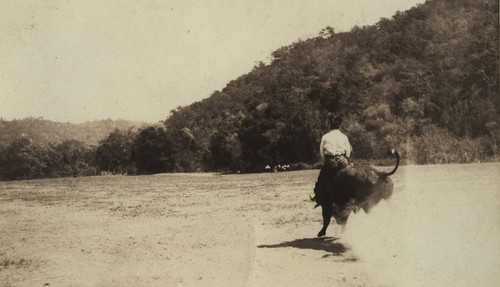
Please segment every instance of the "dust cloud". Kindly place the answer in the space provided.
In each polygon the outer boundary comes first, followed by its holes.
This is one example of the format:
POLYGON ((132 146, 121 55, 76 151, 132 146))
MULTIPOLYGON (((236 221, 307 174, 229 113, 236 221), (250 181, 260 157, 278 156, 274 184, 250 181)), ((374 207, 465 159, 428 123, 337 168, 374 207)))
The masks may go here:
POLYGON ((429 175, 427 170, 409 167, 403 188, 396 189, 393 197, 387 202, 382 202, 367 215, 361 211, 351 215, 344 238, 360 261, 367 263, 368 268, 367 272, 376 279, 378 284, 385 286, 496 286, 500 280, 498 269, 500 265, 500 248, 498 239, 500 235, 499 213, 500 201, 496 187, 497 182, 487 182, 484 178, 474 179, 451 172, 437 180, 438 175, 429 175))

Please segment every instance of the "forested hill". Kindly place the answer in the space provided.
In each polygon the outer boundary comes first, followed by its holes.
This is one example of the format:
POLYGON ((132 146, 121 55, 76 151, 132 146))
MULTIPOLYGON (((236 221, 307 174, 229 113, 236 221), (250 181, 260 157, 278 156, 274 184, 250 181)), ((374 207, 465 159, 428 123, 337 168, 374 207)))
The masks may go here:
POLYGON ((121 120, 111 120, 111 119, 81 123, 77 124, 73 123, 63 123, 46 120, 42 118, 27 118, 23 119, 9 121, 0 119, 0 146, 8 146, 14 140, 21 137, 28 137, 36 144, 40 145, 55 144, 59 144, 67 140, 77 140, 87 145, 97 145, 99 141, 104 140, 114 129, 127 130, 130 128, 141 128, 145 123, 121 120))
POLYGON ((500 152, 499 32, 498 0, 433 0, 404 12, 398 12, 390 19, 382 19, 374 26, 356 27, 349 32, 337 33, 329 26, 319 32, 317 37, 299 41, 274 51, 270 64, 261 63, 248 73, 232 81, 221 91, 216 91, 205 100, 174 110, 164 123, 129 131, 130 123, 110 120, 81 124, 56 123, 40 119, 28 119, 16 121, 0 121, 0 180, 89 175, 95 175, 105 172, 135 174, 170 172, 215 171, 238 171, 245 172, 264 171, 266 166, 289 165, 291 169, 308 168, 319 162, 318 146, 322 135, 328 128, 327 118, 331 114, 344 116, 343 130, 347 134, 354 149, 353 160, 393 164, 387 154, 388 149, 398 149, 404 163, 428 164, 439 163, 463 163, 498 160, 500 152))
POLYGON ((500 134, 499 59, 498 0, 433 0, 404 12, 398 12, 390 19, 382 19, 374 26, 356 27, 349 32, 337 33, 330 27, 325 28, 313 39, 302 40, 274 51, 270 64, 260 63, 250 72, 232 81, 221 91, 216 91, 207 99, 173 111, 164 124, 172 142, 185 142, 171 152, 166 170, 194 170, 202 168, 218 169, 259 170, 265 165, 303 162, 312 164, 318 160, 318 143, 326 127, 327 113, 343 114, 345 118, 343 127, 353 145, 355 158, 371 160, 384 158, 389 147, 398 149, 408 163, 447 163, 498 159, 500 134))

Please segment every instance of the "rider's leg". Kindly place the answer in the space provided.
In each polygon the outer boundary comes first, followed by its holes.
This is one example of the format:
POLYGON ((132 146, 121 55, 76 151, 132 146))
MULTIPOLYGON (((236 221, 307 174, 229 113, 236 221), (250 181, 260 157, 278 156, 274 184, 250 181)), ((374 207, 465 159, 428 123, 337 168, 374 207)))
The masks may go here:
POLYGON ((331 203, 329 204, 323 204, 322 206, 323 226, 319 233, 316 235, 319 237, 324 236, 326 233, 326 231, 330 223, 333 212, 333 208, 331 203))
POLYGON ((326 182, 328 178, 328 169, 325 164, 325 166, 323 166, 318 177, 317 181, 315 185, 314 192, 316 196, 322 191, 326 182))

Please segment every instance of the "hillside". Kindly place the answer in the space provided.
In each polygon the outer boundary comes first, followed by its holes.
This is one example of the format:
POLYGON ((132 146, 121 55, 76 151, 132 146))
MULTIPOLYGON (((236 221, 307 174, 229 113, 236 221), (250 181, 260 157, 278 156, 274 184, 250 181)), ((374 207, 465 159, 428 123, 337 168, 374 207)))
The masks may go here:
POLYGON ((28 118, 24 119, 8 121, 4 120, 0 120, 0 145, 8 146, 14 140, 22 136, 26 136, 32 139, 34 144, 45 145, 50 143, 54 144, 58 144, 66 140, 77 140, 89 145, 97 145, 99 141, 106 138, 110 133, 116 129, 125 130, 135 127, 142 127, 144 123, 121 120, 111 120, 111 119, 81 123, 77 124, 71 123, 63 123, 46 120, 42 118, 28 118))
MULTIPOLYGON (((313 164, 318 160, 318 145, 322 133, 326 131, 326 118, 329 113, 345 115, 344 128, 354 148, 354 158, 365 160, 382 160, 388 148, 395 148, 401 151, 405 162, 422 164, 478 161, 498 159, 500 135, 500 112, 498 46, 498 1, 433 0, 404 12, 398 12, 390 19, 381 19, 376 25, 353 28, 351 32, 337 33, 330 27, 325 28, 313 39, 302 40, 274 51, 271 64, 260 63, 250 72, 232 81, 221 91, 216 91, 207 99, 173 111, 165 123, 167 131, 180 130, 186 141, 195 144, 182 149, 182 164, 174 165, 173 170, 196 170, 204 167, 209 169, 258 170, 268 163, 272 165, 303 162, 313 164)), ((168 169, 172 169, 171 161, 181 160, 172 153, 168 169)), ((175 143, 183 138, 172 136, 175 143)))
POLYGON ((230 82, 221 91, 217 91, 204 100, 173 110, 165 121, 154 125, 108 120, 78 124, 60 123, 34 118, 11 121, 0 121, 0 179, 21 179, 89 175, 104 173, 141 174, 205 171, 261 172, 268 166, 289 165, 291 169, 312 168, 320 162, 318 149, 321 137, 328 129, 328 116, 341 114, 344 119, 342 129, 347 134, 354 151, 351 158, 357 163, 392 164, 388 151, 393 148, 400 152, 403 164, 438 164, 498 161, 500 157, 499 24, 499 3, 495 0, 432 0, 404 12, 398 12, 390 19, 381 19, 376 25, 353 28, 350 32, 336 33, 332 27, 323 28, 315 38, 299 41, 274 51, 270 64, 260 63, 251 71, 230 82))

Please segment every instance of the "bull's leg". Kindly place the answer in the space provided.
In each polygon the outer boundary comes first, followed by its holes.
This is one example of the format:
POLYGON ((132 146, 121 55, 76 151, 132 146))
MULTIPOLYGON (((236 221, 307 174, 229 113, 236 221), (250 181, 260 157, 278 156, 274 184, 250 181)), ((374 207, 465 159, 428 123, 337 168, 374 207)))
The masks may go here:
POLYGON ((341 219, 339 224, 341 225, 341 234, 345 234, 344 233, 346 229, 346 227, 348 216, 347 218, 343 218, 342 221, 341 219))
POLYGON ((372 206, 367 204, 364 205, 360 208, 364 210, 363 211, 367 214, 369 214, 371 210, 372 206))
POLYGON ((321 237, 325 235, 326 233, 326 231, 330 223, 333 212, 332 204, 325 204, 323 205, 322 206, 323 226, 319 233, 316 235, 319 237, 321 237))
POLYGON ((350 215, 351 209, 349 209, 344 206, 341 209, 337 210, 339 212, 335 212, 333 215, 337 224, 341 225, 341 233, 342 235, 345 231, 347 222, 350 215))
POLYGON ((346 228, 346 224, 342 224, 341 227, 341 234, 344 234, 346 228))

